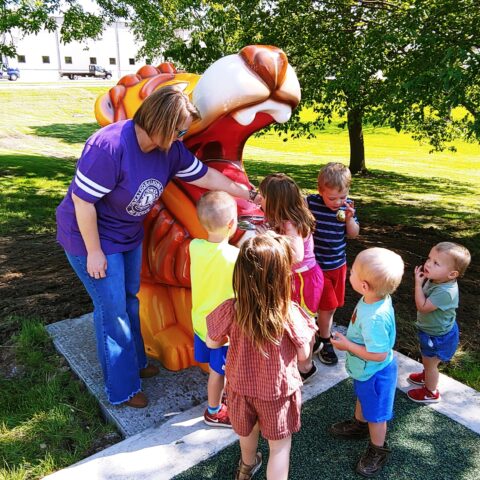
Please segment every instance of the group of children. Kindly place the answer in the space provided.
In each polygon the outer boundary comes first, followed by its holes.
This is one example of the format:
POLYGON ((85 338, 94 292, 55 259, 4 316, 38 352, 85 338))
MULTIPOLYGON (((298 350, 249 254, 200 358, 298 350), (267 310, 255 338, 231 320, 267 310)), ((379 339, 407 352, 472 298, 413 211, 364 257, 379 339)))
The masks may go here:
MULTIPOLYGON (((240 438, 241 455, 235 477, 240 480, 251 479, 262 464, 261 452, 257 452, 260 431, 269 444, 267 479, 283 480, 288 478, 292 434, 300 430, 301 386, 317 372, 313 355, 326 365, 336 365, 338 359, 334 349, 346 351, 346 369, 353 379, 357 399, 353 418, 332 425, 329 433, 342 438, 370 438, 368 446, 355 468, 362 476, 373 476, 380 471, 390 452, 386 441, 387 423, 392 417, 398 366, 393 353, 396 331, 391 295, 401 282, 405 265, 399 255, 385 248, 368 248, 357 256, 350 270, 350 285, 361 297, 353 313, 346 335, 331 332, 335 310, 344 304, 346 276, 346 238, 355 238, 360 232, 353 202, 348 197, 351 180, 350 170, 341 163, 330 163, 321 169, 318 178, 318 194, 303 198, 300 189, 291 178, 283 174, 268 175, 259 186, 266 223, 238 247, 228 244, 237 227, 237 210, 235 201, 225 192, 208 192, 201 197, 197 207, 198 217, 208 234, 207 240, 193 239, 190 245, 194 347, 195 360, 209 364, 208 405, 203 417, 206 424, 233 428, 240 438)), ((470 261, 469 251, 458 244, 443 242, 433 247, 424 265, 415 269, 415 300, 418 312, 417 321, 424 371, 410 374, 408 381, 420 387, 407 392, 410 398, 418 402, 438 401, 438 364, 452 357, 458 345, 458 327, 454 316, 458 301, 457 278, 463 274, 470 261)))

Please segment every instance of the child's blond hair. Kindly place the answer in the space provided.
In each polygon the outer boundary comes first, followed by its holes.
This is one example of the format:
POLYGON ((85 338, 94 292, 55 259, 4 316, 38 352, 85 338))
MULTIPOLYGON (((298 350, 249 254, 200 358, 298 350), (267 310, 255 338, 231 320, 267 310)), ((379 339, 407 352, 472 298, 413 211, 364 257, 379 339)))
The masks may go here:
POLYGON ((451 242, 441 242, 433 247, 436 251, 448 254, 452 259, 454 266, 455 270, 458 271, 459 277, 463 276, 470 263, 471 259, 471 255, 468 249, 462 245, 451 242))
POLYGON ((394 292, 400 284, 404 271, 404 263, 401 257, 393 251, 384 248, 374 247, 362 251, 357 256, 354 263, 356 274, 361 281, 367 282, 370 288, 378 295, 383 297, 394 292))
POLYGON ((251 337, 253 343, 263 354, 265 344, 270 342, 279 346, 284 330, 285 322, 289 322, 289 314, 291 303, 291 279, 292 251, 287 238, 272 232, 268 232, 249 239, 242 244, 234 269, 233 278, 233 285, 236 302, 236 322, 246 336, 251 337))
POLYGON ((232 196, 225 192, 221 191, 208 191, 202 195, 197 204, 197 215, 202 226, 209 232, 217 232, 227 227, 229 223, 237 216, 237 205, 232 196))
POLYGON ((318 176, 318 188, 320 193, 325 187, 335 189, 339 191, 349 190, 351 183, 351 173, 348 167, 341 163, 337 162, 330 162, 320 169, 318 176))
POLYGON ((290 177, 282 173, 277 173, 266 176, 259 185, 259 191, 266 201, 265 210, 265 215, 268 222, 275 231, 280 234, 285 234, 283 223, 287 221, 291 222, 299 232, 303 238, 308 237, 315 230, 316 222, 315 218, 308 208, 299 188, 295 181, 290 177))

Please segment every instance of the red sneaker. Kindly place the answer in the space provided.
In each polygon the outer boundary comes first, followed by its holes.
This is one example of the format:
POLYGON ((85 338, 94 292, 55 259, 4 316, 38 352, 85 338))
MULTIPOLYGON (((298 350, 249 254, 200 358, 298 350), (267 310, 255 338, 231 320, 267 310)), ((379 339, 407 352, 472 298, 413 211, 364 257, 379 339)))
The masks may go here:
POLYGON ((207 407, 204 413, 204 421, 207 425, 215 427, 221 427, 232 428, 228 415, 227 407, 222 403, 220 410, 215 414, 210 414, 207 407))
POLYGON ((410 384, 418 385, 422 385, 422 387, 425 383, 425 371, 423 370, 424 371, 410 374, 407 380, 410 384))
POLYGON ((436 403, 440 401, 440 394, 437 388, 436 392, 432 392, 424 386, 422 388, 414 389, 408 391, 407 396, 412 400, 419 403, 436 403))

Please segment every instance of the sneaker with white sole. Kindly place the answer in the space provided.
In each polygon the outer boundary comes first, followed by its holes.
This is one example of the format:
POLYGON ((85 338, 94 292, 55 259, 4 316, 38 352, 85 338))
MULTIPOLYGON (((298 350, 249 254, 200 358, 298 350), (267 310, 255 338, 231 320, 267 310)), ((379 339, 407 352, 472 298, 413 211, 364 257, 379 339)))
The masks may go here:
POLYGON ((423 370, 424 371, 410 374, 407 380, 410 384, 423 386, 425 383, 425 371, 423 370))
POLYGON ((436 392, 432 392, 424 386, 422 388, 414 389, 407 391, 407 395, 412 401, 420 403, 436 403, 440 401, 440 394, 437 388, 436 392))
POLYGON ((322 346, 318 353, 318 357, 321 362, 326 365, 331 366, 338 364, 338 358, 334 350, 334 348, 331 342, 322 342, 322 346))
POLYGON ((207 407, 204 413, 204 422, 208 425, 214 427, 219 427, 232 428, 228 414, 227 408, 223 403, 220 409, 216 414, 210 414, 207 407))
POLYGON ((300 371, 299 372, 302 379, 303 383, 304 384, 308 383, 311 379, 317 372, 317 368, 314 362, 312 362, 312 366, 310 370, 308 372, 304 373, 300 371))

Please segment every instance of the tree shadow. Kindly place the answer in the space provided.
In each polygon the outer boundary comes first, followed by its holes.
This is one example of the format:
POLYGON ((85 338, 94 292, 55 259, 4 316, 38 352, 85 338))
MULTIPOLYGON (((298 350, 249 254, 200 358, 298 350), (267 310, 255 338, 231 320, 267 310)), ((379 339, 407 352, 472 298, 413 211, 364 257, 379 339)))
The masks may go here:
MULTIPOLYGON (((360 221, 367 218, 369 223, 394 224, 435 228, 454 236, 460 236, 467 239, 468 244, 479 250, 480 212, 480 196, 477 187, 467 181, 461 182, 444 178, 415 176, 373 169, 363 175, 353 176, 350 196, 354 199, 360 221), (474 211, 452 200, 453 197, 460 198, 479 198, 474 211)), ((306 193, 316 192, 317 176, 322 164, 310 164, 298 165, 285 162, 262 162, 246 158, 245 163, 250 180, 257 185, 264 176, 276 172, 282 172, 292 177, 306 193)))
POLYGON ((30 127, 35 135, 42 137, 49 137, 59 139, 68 144, 83 143, 95 132, 101 127, 97 123, 94 122, 90 123, 75 123, 69 124, 65 123, 36 126, 32 126, 30 127))

